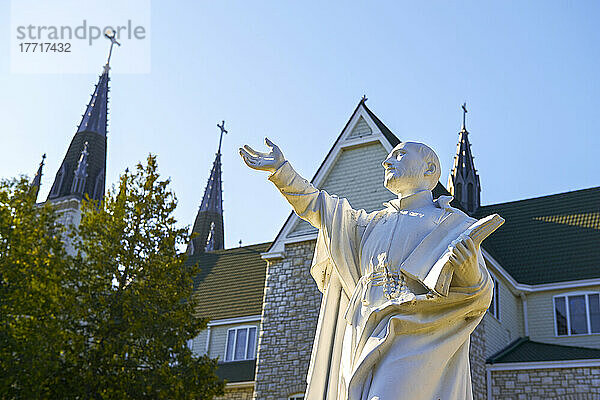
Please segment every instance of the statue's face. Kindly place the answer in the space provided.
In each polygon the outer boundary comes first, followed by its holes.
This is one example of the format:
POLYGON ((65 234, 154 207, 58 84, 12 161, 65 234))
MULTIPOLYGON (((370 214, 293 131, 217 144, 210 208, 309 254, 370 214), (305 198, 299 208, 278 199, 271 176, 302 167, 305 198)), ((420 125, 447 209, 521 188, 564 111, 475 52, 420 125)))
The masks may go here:
POLYGON ((384 186, 389 190, 395 194, 408 193, 427 187, 426 173, 427 165, 419 148, 417 143, 405 142, 407 143, 401 143, 395 147, 382 164, 385 170, 384 186))

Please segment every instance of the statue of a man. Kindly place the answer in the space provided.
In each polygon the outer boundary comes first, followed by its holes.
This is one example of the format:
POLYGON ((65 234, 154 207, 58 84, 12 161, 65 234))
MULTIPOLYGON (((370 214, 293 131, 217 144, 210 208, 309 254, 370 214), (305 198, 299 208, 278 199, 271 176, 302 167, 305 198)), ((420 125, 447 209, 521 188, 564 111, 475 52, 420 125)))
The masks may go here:
POLYGON ((323 293, 323 297, 308 375, 308 386, 305 398, 309 400, 336 399, 366 400, 419 399, 463 400, 472 398, 469 358, 469 338, 490 304, 493 286, 479 248, 483 236, 473 230, 477 221, 449 205, 450 196, 432 200, 432 191, 440 178, 440 162, 433 150, 421 143, 405 142, 396 146, 382 164, 385 169, 385 187, 398 196, 382 210, 369 213, 351 208, 347 200, 317 189, 297 174, 276 145, 264 139, 271 152, 261 153, 245 145, 239 153, 250 168, 271 172, 269 178, 293 207, 297 215, 320 230, 311 273, 323 293))

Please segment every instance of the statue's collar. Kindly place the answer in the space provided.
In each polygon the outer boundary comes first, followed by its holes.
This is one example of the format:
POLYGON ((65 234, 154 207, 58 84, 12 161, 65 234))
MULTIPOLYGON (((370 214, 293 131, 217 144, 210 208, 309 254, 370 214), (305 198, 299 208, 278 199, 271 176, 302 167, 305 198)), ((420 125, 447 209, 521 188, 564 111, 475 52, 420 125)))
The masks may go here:
POLYGON ((404 197, 400 199, 395 199, 383 204, 389 207, 392 207, 399 211, 409 209, 414 209, 426 206, 432 204, 432 192, 429 190, 422 190, 411 195, 404 197))

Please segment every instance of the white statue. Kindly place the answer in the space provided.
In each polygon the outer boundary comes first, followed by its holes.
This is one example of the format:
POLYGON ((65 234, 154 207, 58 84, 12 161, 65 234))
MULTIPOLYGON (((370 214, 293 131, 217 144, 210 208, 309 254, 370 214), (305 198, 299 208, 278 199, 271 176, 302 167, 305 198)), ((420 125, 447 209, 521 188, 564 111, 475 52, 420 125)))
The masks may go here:
POLYGON ((365 400, 420 399, 463 400, 472 398, 469 358, 469 337, 481 320, 491 301, 493 286, 479 248, 480 242, 504 222, 498 215, 477 221, 449 205, 451 196, 432 200, 432 191, 440 178, 440 163, 433 150, 421 143, 405 142, 395 147, 383 163, 385 170, 385 187, 398 196, 382 210, 369 213, 352 209, 347 200, 317 189, 296 173, 275 144, 264 139, 271 152, 261 153, 245 145, 239 154, 250 168, 271 172, 270 178, 300 217, 320 230, 311 273, 323 293, 323 297, 308 375, 307 400, 338 399, 365 400))

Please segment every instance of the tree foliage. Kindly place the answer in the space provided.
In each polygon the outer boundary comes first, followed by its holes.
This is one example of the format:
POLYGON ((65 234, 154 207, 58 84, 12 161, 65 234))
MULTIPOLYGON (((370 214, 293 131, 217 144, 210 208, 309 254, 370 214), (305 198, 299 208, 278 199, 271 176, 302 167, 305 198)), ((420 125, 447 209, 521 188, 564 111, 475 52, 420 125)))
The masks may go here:
POLYGON ((63 284, 68 281, 71 267, 62 242, 64 230, 61 225, 56 223, 56 215, 48 205, 36 206, 33 194, 30 190, 28 182, 23 179, 0 181, 0 390, 2 398, 37 398, 50 397, 63 381, 62 356, 70 337, 64 325, 74 298, 72 291, 63 284))
POLYGON ((194 355, 186 344, 206 327, 206 321, 194 317, 192 278, 198 273, 198 267, 185 265, 185 256, 176 249, 187 241, 187 229, 177 228, 173 215, 177 200, 169 188, 169 180, 160 180, 155 156, 149 156, 146 165, 138 165, 136 171, 123 174, 117 187, 107 193, 103 202, 84 201, 81 208, 82 216, 80 224, 69 229, 68 240, 74 250, 70 256, 64 252, 61 239, 67 234, 55 222, 56 216, 49 206, 35 207, 27 196, 24 182, 10 184, 0 191, 0 243, 10 248, 9 257, 0 256, 2 271, 2 344, 2 374, 11 378, 0 378, 0 390, 11 398, 43 397, 112 399, 116 398, 207 399, 222 393, 223 385, 215 376, 216 360, 194 355), (18 368, 10 365, 11 355, 26 355, 18 368), (30 377, 35 368, 43 377, 34 381, 30 377), (4 306, 5 288, 11 306, 4 306), (19 303, 23 298, 32 300, 29 306, 19 303), (23 232, 18 238, 13 231, 23 232), (43 352, 42 360, 36 359, 43 352))

